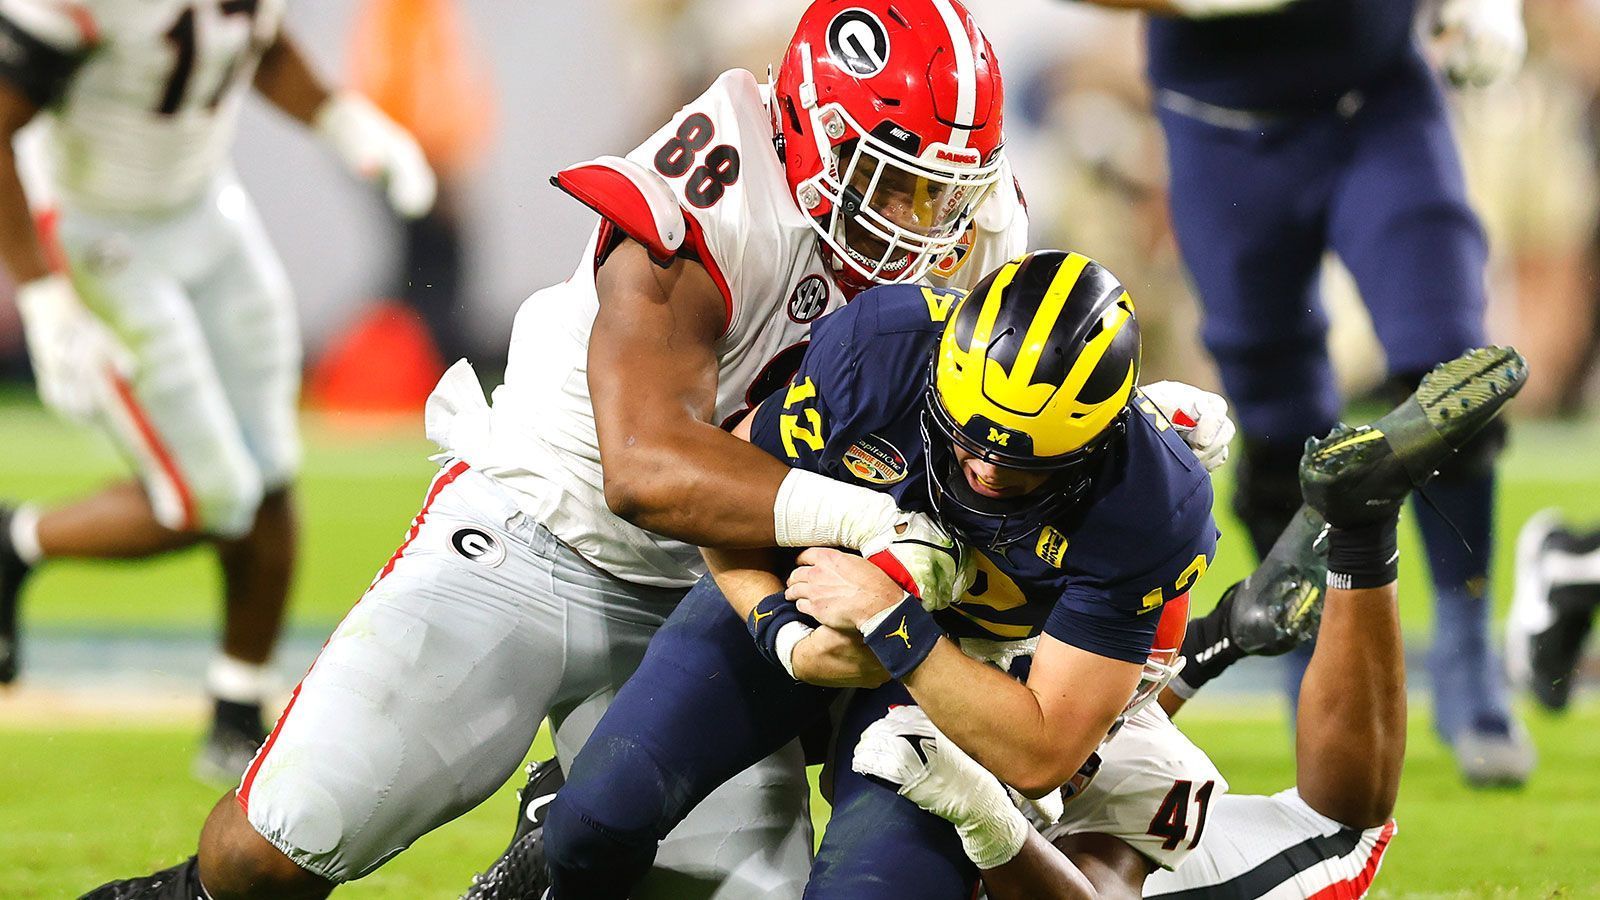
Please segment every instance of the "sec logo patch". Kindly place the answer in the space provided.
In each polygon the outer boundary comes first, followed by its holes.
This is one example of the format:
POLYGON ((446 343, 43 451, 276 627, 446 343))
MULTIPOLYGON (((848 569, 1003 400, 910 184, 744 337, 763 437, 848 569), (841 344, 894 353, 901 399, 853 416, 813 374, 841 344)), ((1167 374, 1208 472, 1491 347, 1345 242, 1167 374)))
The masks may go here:
POLYGON ((880 436, 869 434, 859 440, 844 452, 843 464, 855 477, 873 484, 888 485, 897 483, 907 477, 908 467, 904 455, 892 444, 880 436))
POLYGON ((796 287, 788 302, 787 313, 793 322, 804 324, 817 318, 828 307, 829 291, 825 280, 821 275, 811 274, 802 279, 796 287))
POLYGON ((489 567, 495 567, 505 560, 506 554, 504 546, 492 535, 478 528, 466 527, 455 531, 450 540, 452 550, 467 559, 489 567))

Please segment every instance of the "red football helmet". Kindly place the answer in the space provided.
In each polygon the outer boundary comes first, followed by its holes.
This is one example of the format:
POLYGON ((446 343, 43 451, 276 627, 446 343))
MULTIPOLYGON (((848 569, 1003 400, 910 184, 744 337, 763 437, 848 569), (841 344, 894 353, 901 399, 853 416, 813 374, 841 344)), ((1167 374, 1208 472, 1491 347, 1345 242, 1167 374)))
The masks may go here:
POLYGON ((773 112, 790 190, 824 244, 837 280, 850 287, 915 280, 959 243, 979 206, 1000 180, 1003 84, 994 51, 959 0, 817 0, 805 11, 772 85, 773 112))

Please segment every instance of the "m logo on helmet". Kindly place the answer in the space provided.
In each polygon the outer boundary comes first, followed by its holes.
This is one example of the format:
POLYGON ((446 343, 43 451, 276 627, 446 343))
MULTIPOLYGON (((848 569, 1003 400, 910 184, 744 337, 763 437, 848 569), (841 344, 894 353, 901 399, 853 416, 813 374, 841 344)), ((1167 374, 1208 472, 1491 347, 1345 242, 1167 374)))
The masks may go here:
POLYGON ((991 443, 1001 447, 1007 447, 1011 434, 1008 432, 1003 432, 995 427, 991 426, 988 431, 987 440, 991 443))
POLYGON ((885 28, 873 14, 861 8, 852 8, 839 13, 830 23, 827 30, 827 44, 830 55, 854 75, 861 78, 873 77, 885 68, 889 53, 889 39, 885 28))

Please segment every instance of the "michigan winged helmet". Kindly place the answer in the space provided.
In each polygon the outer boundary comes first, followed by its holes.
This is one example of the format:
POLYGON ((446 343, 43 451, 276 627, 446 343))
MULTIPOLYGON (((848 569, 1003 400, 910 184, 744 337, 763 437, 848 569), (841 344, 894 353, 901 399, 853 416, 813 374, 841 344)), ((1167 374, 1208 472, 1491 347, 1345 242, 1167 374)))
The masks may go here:
POLYGON ((1018 540, 1074 503, 1088 487, 1104 451, 1124 432, 1128 406, 1139 373, 1140 339, 1133 304, 1121 282, 1099 263, 1074 252, 1040 251, 1012 260, 983 279, 961 302, 945 328, 931 368, 923 424, 933 501, 947 523, 960 532, 974 519, 984 523, 982 536, 965 535, 969 540, 999 546, 1018 540), (978 494, 965 478, 955 448, 994 465, 1050 473, 1047 483, 1021 497, 998 499, 978 494))

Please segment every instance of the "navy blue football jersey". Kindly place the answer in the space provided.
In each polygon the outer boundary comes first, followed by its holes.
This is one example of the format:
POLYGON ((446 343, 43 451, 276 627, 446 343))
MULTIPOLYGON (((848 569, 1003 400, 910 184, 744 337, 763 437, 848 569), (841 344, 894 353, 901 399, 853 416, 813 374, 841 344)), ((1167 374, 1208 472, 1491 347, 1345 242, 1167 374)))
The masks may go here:
POLYGON ((1232 108, 1290 112, 1330 109, 1345 92, 1366 85, 1400 65, 1411 50, 1416 0, 1297 0, 1281 10, 1264 14, 1195 19, 1151 15, 1148 25, 1148 65, 1152 83, 1212 104, 1232 108))
MULTIPOLYGON (((1208 474, 1153 404, 1137 394, 1124 440, 1114 445, 1085 500, 1062 520, 1041 526, 1021 541, 979 552, 977 581, 958 602, 935 616, 951 636, 1007 640, 1026 639, 1043 631, 1064 642, 1107 657, 1142 663, 1150 651, 1162 603, 1188 592, 1212 560, 1218 534, 1211 516, 1212 491, 1208 474)), ((791 465, 891 494, 908 511, 933 512, 920 419, 929 366, 944 324, 961 297, 959 292, 907 285, 874 288, 812 326, 810 346, 790 384, 761 403, 752 423, 752 442, 791 465)), ((976 516, 972 521, 952 522, 967 534, 982 536, 986 526, 976 516)))

